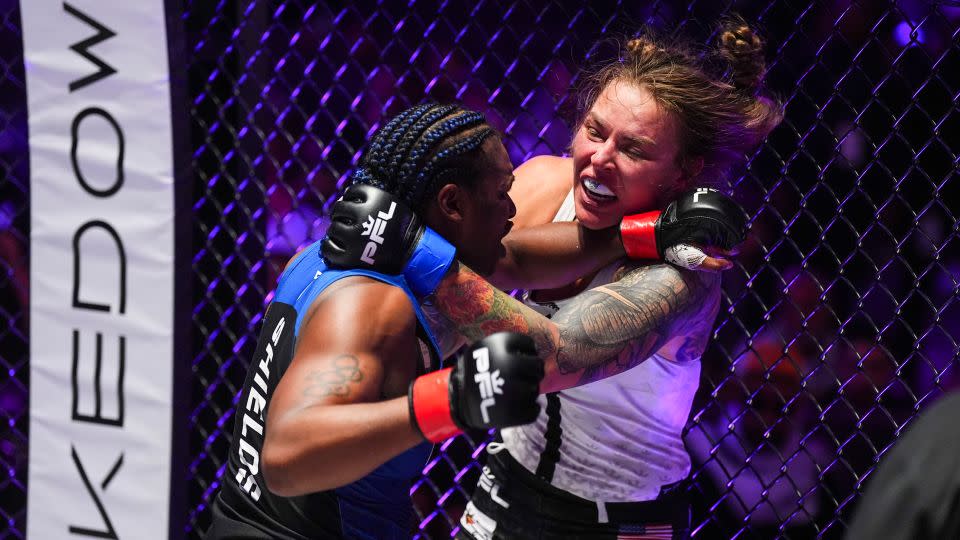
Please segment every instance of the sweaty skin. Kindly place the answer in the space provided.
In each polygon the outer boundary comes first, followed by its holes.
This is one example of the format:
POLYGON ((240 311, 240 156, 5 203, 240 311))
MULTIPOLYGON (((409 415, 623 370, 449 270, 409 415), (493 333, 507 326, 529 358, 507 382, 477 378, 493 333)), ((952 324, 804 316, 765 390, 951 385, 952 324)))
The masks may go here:
MULTIPOLYGON (((314 301, 303 321, 293 359, 271 398, 262 455, 263 471, 269 490, 283 496, 296 496, 335 488, 362 478, 378 466, 424 440, 410 423, 407 389, 423 360, 416 334, 416 316, 406 294, 402 290, 366 277, 351 277, 335 282, 314 301)), ((504 242, 505 255, 499 260, 495 274, 504 283, 532 283, 541 286, 557 286, 585 272, 591 272, 624 253, 615 231, 591 231, 571 222, 522 231, 504 242)), ((496 167, 473 194, 459 196, 452 185, 445 186, 438 197, 456 210, 455 219, 486 224, 491 215, 512 216, 512 204, 506 196, 513 179, 510 168, 496 167)), ((472 225, 458 235, 459 243, 469 242, 478 229, 485 235, 484 252, 499 246, 499 232, 472 225)), ((497 330, 476 334, 484 338, 497 330)))
POLYGON ((365 277, 349 277, 332 284, 313 304, 304 319, 293 360, 281 379, 271 399, 262 454, 263 473, 269 489, 282 496, 295 496, 331 489, 359 479, 393 457, 421 442, 422 438, 410 423, 406 393, 421 357, 416 337, 416 318, 406 293, 397 288, 365 277))
POLYGON ((658 351, 679 361, 699 356, 706 347, 706 339, 683 338, 689 325, 700 324, 699 307, 719 291, 718 275, 681 270, 664 264, 647 266, 628 264, 619 269, 617 281, 582 293, 548 319, 490 284, 464 266, 441 281, 432 302, 466 340, 472 340, 494 331, 513 331, 530 335, 536 343, 538 353, 545 361, 545 375, 540 392, 553 392, 588 383, 625 372, 658 351), (670 350, 661 350, 667 345, 671 345, 670 350))
MULTIPOLYGON (((690 324, 704 324, 700 308, 713 296, 719 294, 719 275, 683 270, 664 264, 651 265, 640 262, 625 262, 615 274, 615 281, 581 294, 548 319, 496 288, 465 267, 449 274, 436 290, 432 302, 464 339, 471 340, 493 331, 509 330, 528 334, 535 339, 540 356, 544 358, 546 375, 541 386, 541 392, 550 392, 584 384, 626 371, 659 350, 666 357, 697 356, 706 348, 706 341, 684 338, 690 324)), ((531 159, 515 171, 516 180, 511 194, 517 202, 516 228, 540 226, 552 220, 568 190, 572 159, 545 157, 531 159)), ((568 297, 581 291, 590 275, 565 288, 563 296, 568 297)), ((707 322, 712 325, 715 309, 707 322)))
MULTIPOLYGON (((572 299, 549 320, 483 281, 466 268, 446 277, 436 292, 435 305, 466 338, 493 328, 530 333, 545 361, 545 377, 540 389, 546 393, 590 382, 626 371, 657 351, 667 359, 701 355, 706 345, 706 334, 702 325, 712 325, 718 307, 719 275, 682 270, 663 264, 645 266, 641 261, 622 264, 611 283, 580 294, 594 275, 587 272, 559 291, 537 291, 541 296, 572 299), (483 309, 457 309, 475 303, 483 309)), ((572 185, 577 221, 592 230, 615 226, 625 214, 661 209, 702 170, 702 159, 680 163, 677 119, 659 106, 647 88, 616 80, 604 88, 576 131, 570 148, 571 158, 535 157, 517 168, 511 194, 518 208, 514 221, 517 230, 540 226, 552 221, 572 185), (587 182, 597 185, 610 196, 599 199, 587 193, 587 182)), ((708 257, 712 270, 730 267, 721 261, 708 257)))
MULTIPOLYGON (((303 321, 294 357, 271 398, 261 461, 269 490, 284 496, 295 496, 335 488, 361 478, 386 461, 423 440, 410 422, 406 391, 422 358, 416 334, 416 317, 406 295, 394 287, 362 277, 350 277, 333 284, 318 297, 303 321)), ((460 336, 472 341, 506 329, 531 334, 546 365, 542 391, 558 390, 621 373, 659 349, 666 356, 700 355, 706 343, 683 338, 682 324, 703 324, 703 318, 691 316, 709 295, 717 293, 718 275, 681 271, 666 265, 643 266, 632 262, 620 269, 616 281, 582 295, 548 320, 499 290, 465 267, 446 277, 434 297, 437 305, 459 329, 460 336)), ((427 222, 464 252, 493 269, 490 279, 499 286, 539 289, 561 286, 593 273, 624 254, 616 228, 589 229, 577 223, 549 223, 569 190, 573 162, 563 158, 535 158, 511 173, 508 156, 500 143, 486 142, 493 164, 474 192, 447 184, 427 211, 427 222), (515 208, 511 196, 517 199, 515 230, 507 235, 515 208)))

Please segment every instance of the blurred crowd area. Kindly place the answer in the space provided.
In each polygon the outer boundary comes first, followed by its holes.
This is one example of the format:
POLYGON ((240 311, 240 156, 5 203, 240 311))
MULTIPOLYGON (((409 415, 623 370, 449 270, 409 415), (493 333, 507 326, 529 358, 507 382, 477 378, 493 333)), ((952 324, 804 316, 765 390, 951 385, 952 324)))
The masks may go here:
MULTIPOLYGON (((839 537, 874 466, 916 412, 958 385, 960 251, 957 245, 958 186, 955 180, 960 149, 960 44, 960 3, 909 0, 894 3, 841 1, 633 2, 603 1, 584 3, 491 0, 476 2, 313 2, 290 0, 222 2, 184 1, 181 17, 193 196, 193 334, 194 370, 188 535, 195 536, 209 523, 209 502, 224 468, 235 402, 278 271, 296 250, 323 236, 325 211, 382 119, 423 100, 454 101, 484 113, 500 131, 515 166, 539 154, 563 154, 571 137, 578 73, 617 50, 603 39, 628 36, 644 26, 700 44, 712 41, 721 16, 738 12, 768 38, 768 87, 785 102, 785 121, 746 162, 718 185, 736 196, 751 217, 751 234, 733 270, 724 273, 724 301, 685 438, 693 460, 690 489, 698 538, 839 537)), ((25 99, 16 1, 0 0, 2 22, 0 136, 0 365, 11 373, 0 388, 6 418, 0 455, 10 474, 0 478, 3 514, 22 532, 26 452, 28 195, 25 99)), ((452 529, 477 476, 486 433, 457 438, 442 446, 414 489, 423 537, 442 538, 452 529)))

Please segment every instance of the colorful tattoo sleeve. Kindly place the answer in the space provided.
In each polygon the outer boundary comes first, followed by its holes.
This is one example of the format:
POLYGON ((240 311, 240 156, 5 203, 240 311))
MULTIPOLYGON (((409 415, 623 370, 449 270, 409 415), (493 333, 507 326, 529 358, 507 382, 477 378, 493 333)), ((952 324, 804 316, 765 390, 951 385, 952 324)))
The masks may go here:
POLYGON ((562 387, 576 386, 621 373, 642 362, 666 342, 672 329, 705 298, 715 275, 681 270, 664 264, 646 266, 630 265, 621 269, 615 282, 583 292, 570 300, 550 320, 487 282, 466 267, 447 277, 434 294, 435 307, 469 340, 476 340, 497 331, 512 331, 528 334, 535 340, 539 353, 546 363, 548 375, 563 379, 562 387))

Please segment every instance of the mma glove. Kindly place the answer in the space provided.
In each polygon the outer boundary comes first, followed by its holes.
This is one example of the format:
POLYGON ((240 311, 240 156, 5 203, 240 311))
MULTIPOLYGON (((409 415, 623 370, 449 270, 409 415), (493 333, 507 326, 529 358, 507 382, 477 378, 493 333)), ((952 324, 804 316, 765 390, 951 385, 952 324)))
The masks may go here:
POLYGON ((544 376, 543 361, 537 357, 534 341, 528 336, 510 332, 499 332, 486 337, 466 348, 457 356, 456 365, 418 377, 410 385, 408 395, 411 422, 425 439, 437 443, 454 436, 467 429, 501 428, 530 423, 538 416, 540 409, 537 399, 540 382, 544 376))
POLYGON ((685 244, 729 250, 744 241, 746 236, 745 213, 733 199, 716 190, 708 188, 698 188, 682 195, 661 211, 653 211, 624 217, 620 225, 621 238, 627 256, 632 259, 670 259, 665 252, 667 248, 685 244))
POLYGON ((351 268, 366 269, 385 274, 402 274, 416 296, 424 297, 433 292, 449 268, 455 256, 455 248, 435 232, 424 225, 420 218, 405 204, 393 195, 370 185, 355 183, 346 188, 342 197, 336 201, 331 210, 331 223, 321 244, 321 252, 328 265, 335 268, 351 268))

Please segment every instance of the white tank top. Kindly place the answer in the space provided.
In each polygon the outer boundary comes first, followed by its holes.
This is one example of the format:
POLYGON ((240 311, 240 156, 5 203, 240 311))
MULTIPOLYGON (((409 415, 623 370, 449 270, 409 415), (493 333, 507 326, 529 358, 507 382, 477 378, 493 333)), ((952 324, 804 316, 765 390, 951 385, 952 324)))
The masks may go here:
MULTIPOLYGON (((676 345, 673 337, 666 345, 640 364, 623 373, 585 385, 559 392, 560 457, 555 466, 551 484, 585 499, 606 502, 629 502, 656 499, 662 486, 683 480, 689 473, 690 461, 681 437, 699 383, 701 350, 694 351, 693 359, 683 362, 673 361, 674 354, 664 351, 676 345)), ((545 396, 540 396, 541 413, 534 423, 501 430, 504 446, 514 458, 532 472, 536 471, 545 445, 548 417, 545 396)), ((682 338, 694 338, 705 346, 719 305, 719 287, 714 287, 708 301, 701 306, 689 331, 682 338)), ((550 317, 571 299, 538 304, 524 294, 524 303, 550 317)), ((617 261, 600 271, 586 289, 608 284, 623 261, 617 261)), ((571 190, 553 221, 572 221, 575 217, 573 194, 571 190)))

